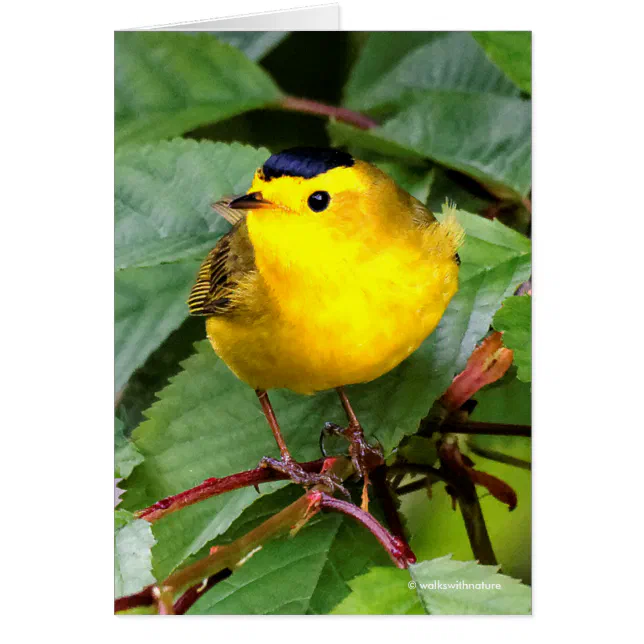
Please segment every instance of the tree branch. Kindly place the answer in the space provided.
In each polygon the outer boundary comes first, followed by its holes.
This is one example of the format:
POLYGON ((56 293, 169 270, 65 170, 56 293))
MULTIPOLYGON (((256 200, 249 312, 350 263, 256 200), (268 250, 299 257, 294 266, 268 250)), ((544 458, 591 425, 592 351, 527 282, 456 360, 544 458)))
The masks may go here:
MULTIPOLYGON (((378 540, 399 568, 404 568, 415 561, 415 555, 403 540, 387 531, 374 517, 351 503, 334 499, 330 494, 331 490, 322 485, 318 485, 287 507, 233 543, 212 548, 208 556, 172 574, 161 583, 148 587, 133 595, 115 600, 115 611, 141 606, 156 604, 160 614, 181 614, 211 587, 231 574, 269 540, 287 531, 295 533, 317 513, 322 510, 339 512, 353 518, 369 530, 378 540), (183 590, 183 594, 173 606, 172 598, 183 590)), ((328 468, 328 473, 344 480, 354 472, 352 462, 342 456, 324 460, 324 469, 328 468)))
POLYGON ((156 600, 159 615, 173 615, 174 613, 172 589, 163 585, 161 586, 156 586, 152 589, 153 595, 156 600))
POLYGON ((482 564, 496 565, 497 561, 492 546, 473 481, 463 462, 463 458, 458 447, 458 442, 454 437, 445 436, 441 442, 439 449, 439 455, 441 462, 441 471, 449 480, 449 487, 460 508, 474 557, 482 564))
MULTIPOLYGON (((144 509, 135 512, 136 517, 152 523, 165 516, 183 508, 217 495, 246 487, 257 486, 262 483, 288 479, 287 475, 266 467, 260 467, 221 478, 208 478, 200 484, 176 495, 167 497, 144 509)), ((320 472, 324 464, 324 459, 317 460, 300 464, 306 472, 320 472)))
POLYGON ((154 585, 149 585, 137 593, 119 598, 115 599, 114 609, 115 613, 139 607, 155 605, 155 599, 152 590, 153 592, 154 585))
POLYGON ((190 587, 174 604, 174 614, 179 615, 185 614, 190 607, 204 594, 218 583, 231 576, 232 571, 226 568, 208 578, 205 582, 190 587))
POLYGON ((360 113, 345 108, 332 106, 308 99, 295 97, 291 96, 287 96, 279 102, 279 106, 285 110, 330 117, 342 122, 352 125, 361 129, 367 130, 379 126, 378 122, 360 113))
POLYGON ((508 436, 531 437, 531 426, 510 424, 475 422, 473 421, 455 422, 450 419, 442 423, 440 427, 440 432, 456 433, 474 435, 489 435, 508 436))
POLYGON ((401 519, 398 510, 396 501, 392 493, 390 485, 387 479, 388 471, 386 465, 381 465, 372 471, 370 476, 374 492, 382 507, 388 527, 395 536, 406 542, 407 540, 401 519))
POLYGON ((397 496, 401 496, 423 489, 429 491, 431 485, 436 482, 434 479, 430 479, 429 477, 426 477, 401 486, 396 489, 397 496))
POLYGON ((492 460, 512 466, 531 471, 531 462, 519 458, 504 454, 496 450, 479 447, 468 440, 467 444, 470 451, 477 455, 487 459, 492 460))
POLYGON ((474 483, 460 465, 461 455, 455 453, 459 445, 450 438, 445 438, 439 449, 441 460, 441 468, 418 464, 406 463, 395 465, 389 468, 389 474, 405 473, 410 474, 422 474, 427 477, 419 481, 415 481, 399 489, 398 493, 407 493, 426 486, 429 480, 441 479, 446 483, 449 492, 457 502, 464 522, 474 557, 481 563, 485 564, 496 565, 496 559, 485 523, 474 483))
MULTIPOLYGON (((293 503, 232 543, 212 548, 209 555, 173 573, 162 582, 144 589, 133 596, 115 599, 115 611, 135 606, 156 604, 161 609, 159 601, 161 589, 173 596, 180 592, 188 591, 192 587, 227 570, 233 571, 266 542, 282 533, 299 529, 320 510, 319 502, 321 493, 318 485, 293 503)), ((331 463, 330 472, 343 478, 353 471, 351 462, 344 458, 326 459, 331 463)))
POLYGON ((359 507, 349 502, 337 499, 322 492, 319 506, 323 510, 339 512, 351 517, 369 530, 378 540, 390 556, 395 565, 401 569, 406 569, 410 563, 416 563, 416 557, 405 541, 389 532, 370 514, 359 507))

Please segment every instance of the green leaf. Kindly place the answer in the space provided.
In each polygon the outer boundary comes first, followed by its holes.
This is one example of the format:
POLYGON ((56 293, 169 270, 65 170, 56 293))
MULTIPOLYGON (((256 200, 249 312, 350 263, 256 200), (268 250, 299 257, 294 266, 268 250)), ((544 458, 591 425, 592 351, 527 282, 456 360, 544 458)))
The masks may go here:
POLYGON ((409 566, 409 572, 390 568, 374 567, 367 573, 349 582, 352 592, 333 610, 332 614, 379 614, 398 615, 423 614, 531 614, 531 589, 509 576, 498 574, 498 566, 483 566, 476 563, 454 561, 448 556, 409 566), (454 586, 454 588, 440 588, 437 583, 454 586), (473 584, 475 588, 468 588, 467 584, 473 584))
POLYGON ((454 561, 450 555, 444 557, 410 565, 409 569, 412 579, 416 584, 416 590, 428 614, 504 614, 531 614, 531 589, 517 580, 498 573, 499 566, 481 565, 473 561, 468 562, 454 561))
POLYGON ((191 258, 202 259, 230 225, 212 210, 211 204, 224 196, 246 192, 256 170, 271 153, 264 148, 256 149, 245 145, 204 142, 176 139, 138 147, 129 147, 117 154, 115 160, 115 265, 117 269, 151 266, 191 258))
POLYGON ((516 367, 514 364, 502 379, 485 387, 476 394, 477 406, 473 413, 472 419, 481 422, 507 423, 521 425, 531 425, 531 388, 530 383, 525 383, 518 380, 516 367))
POLYGON ((248 58, 254 61, 259 61, 267 55, 281 43, 289 34, 289 32, 283 31, 257 31, 253 32, 233 31, 220 31, 216 32, 210 32, 212 36, 237 48, 244 52, 248 58))
POLYGON ((147 358, 162 341, 183 322, 188 313, 186 301, 201 262, 192 260, 141 268, 124 269, 115 273, 115 391, 120 392, 135 369, 144 363, 147 358))
POLYGON ((180 364, 194 353, 194 343, 203 339, 204 331, 203 318, 191 317, 185 319, 176 331, 172 332, 141 366, 132 375, 128 380, 127 386, 118 399, 115 409, 116 416, 124 423, 124 433, 128 438, 134 428, 144 420, 144 413, 157 399, 155 394, 169 384, 169 379, 181 370, 180 364))
POLYGON ((115 597, 119 597, 137 592, 147 585, 156 582, 151 572, 151 557, 150 550, 154 543, 150 524, 143 520, 135 520, 132 514, 123 510, 116 510, 115 515, 115 597))
POLYGON ((532 35, 530 31, 520 32, 489 32, 473 32, 474 37, 484 49, 491 60, 497 64, 517 86, 527 93, 531 94, 532 35))
POLYGON ((367 573, 350 581, 351 594, 347 597, 333 610, 331 614, 356 615, 413 615, 426 614, 415 590, 409 587, 409 575, 408 571, 391 568, 374 567, 367 573))
MULTIPOLYGON (((436 331, 430 336, 429 341, 434 340, 443 360, 448 362, 448 355, 454 362, 453 373, 462 370, 477 343, 487 334, 494 315, 503 301, 515 291, 518 286, 529 277, 531 270, 530 240, 497 221, 492 221, 458 210, 457 217, 466 232, 465 242, 459 252, 462 261, 459 278, 460 286, 436 331)), ((445 216, 439 213, 438 218, 445 216)))
MULTIPOLYGON (((287 536, 268 542, 228 578, 206 593, 190 610, 190 614, 326 614, 351 592, 347 582, 374 565, 387 565, 389 558, 375 538, 351 519, 333 514, 322 514, 307 524, 293 537, 287 536)), ((227 542, 246 534, 250 529, 299 497, 302 492, 291 487, 257 502, 238 519, 226 535, 227 542)))
POLYGON ((514 363, 518 369, 517 377, 524 382, 531 382, 531 316, 532 298, 528 295, 508 297, 494 317, 493 324, 495 329, 504 333, 503 342, 506 347, 514 351, 514 363))
POLYGON ((427 201, 432 184, 433 176, 432 172, 426 168, 418 168, 412 167, 399 163, 388 161, 382 161, 375 164, 387 174, 402 188, 423 203, 427 201))
POLYGON ((426 204, 431 211, 441 211, 443 205, 448 201, 455 204, 461 210, 473 213, 481 212, 490 206, 495 200, 490 194, 485 192, 477 183, 455 171, 436 166, 432 170, 432 179, 430 191, 426 204))
POLYGON ((483 50, 468 32, 376 32, 369 35, 358 61, 352 71, 345 90, 345 102, 348 107, 355 110, 375 110, 405 106, 432 90, 452 90, 482 94, 494 94, 502 96, 517 96, 518 92, 512 83, 486 56, 483 50))
MULTIPOLYGON (((220 477, 255 467, 262 456, 276 452, 272 435, 261 412, 253 390, 239 381, 215 355, 208 341, 197 344, 197 353, 183 363, 184 370, 170 380, 170 384, 158 394, 159 400, 145 413, 148 418, 132 433, 132 440, 145 459, 122 486, 127 490, 123 497, 121 506, 134 511, 148 506, 160 499, 192 487, 213 476, 220 477)), ((244 509, 259 497, 252 487, 212 498, 168 516, 153 526, 157 544, 153 551, 155 572, 160 579, 214 538, 225 531, 244 509)), ((285 484, 276 483, 261 487, 263 491, 271 491, 285 484)))
POLYGON ((206 33, 195 34, 145 31, 145 32, 115 32, 115 139, 117 146, 127 143, 151 141, 176 136, 204 124, 217 122, 247 111, 273 104, 281 98, 281 92, 267 73, 236 48, 206 33))
POLYGON ((246 191, 254 172, 269 155, 268 150, 233 144, 176 140, 128 148, 115 155, 115 262, 117 270, 115 277, 115 390, 120 391, 136 368, 140 367, 165 338, 181 324, 188 314, 186 301, 200 264, 204 257, 230 225, 211 209, 210 204, 223 196, 246 191))
MULTIPOLYGON (((485 387, 475 395, 477 405, 472 415, 472 419, 478 422, 506 423, 531 426, 531 385, 517 379, 517 369, 514 364, 502 379, 485 387)), ((527 437, 515 436, 473 435, 467 438, 467 448, 472 450, 479 449, 495 452, 529 462, 531 461, 531 439, 527 437)), ((500 476, 519 492, 520 505, 512 514, 521 514, 529 509, 529 492, 524 489, 524 480, 514 478, 517 469, 508 469, 513 480, 509 480, 507 471, 501 472, 500 476)), ((480 461, 480 452, 475 451, 472 456, 487 473, 490 461, 480 461)), ((507 545, 511 538, 505 538, 503 546, 507 545)), ((499 462, 495 461, 493 467, 497 467, 499 462)), ((516 529, 512 536, 516 536, 516 529)), ((506 569, 506 560, 503 567, 506 569)), ((514 576, 520 576, 512 572, 514 576)))
POLYGON ((135 467, 143 460, 143 457, 138 451, 131 441, 127 439, 124 433, 124 424, 119 418, 115 418, 114 448, 115 460, 114 474, 115 478, 127 478, 135 467))
MULTIPOLYGON (((466 237, 464 245, 459 251, 462 263, 459 277, 461 281, 468 281, 485 271, 521 258, 529 259, 531 244, 529 239, 496 220, 490 220, 459 210, 457 214, 457 218, 466 231, 466 237)), ((521 266, 526 262, 520 262, 521 266)))
POLYGON ((480 182, 500 197, 520 199, 529 193, 531 182, 531 103, 519 98, 451 91, 425 92, 422 98, 410 104, 378 127, 367 131, 337 122, 329 122, 330 135, 335 145, 354 145, 400 158, 410 159, 427 158, 447 167, 457 170, 480 182))

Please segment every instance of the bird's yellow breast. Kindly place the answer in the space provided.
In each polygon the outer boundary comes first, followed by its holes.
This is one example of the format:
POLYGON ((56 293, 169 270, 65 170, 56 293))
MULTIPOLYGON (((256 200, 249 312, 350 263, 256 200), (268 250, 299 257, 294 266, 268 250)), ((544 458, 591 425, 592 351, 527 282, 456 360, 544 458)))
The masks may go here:
POLYGON ((237 375, 253 387, 264 389, 283 387, 302 393, 310 393, 343 385, 370 381, 389 371, 412 353, 437 325, 457 287, 458 266, 455 257, 460 232, 457 225, 433 223, 426 225, 413 224, 410 212, 380 218, 365 216, 365 211, 378 205, 353 198, 335 205, 340 215, 329 219, 330 225, 320 225, 320 219, 285 211, 249 213, 247 219, 249 236, 255 251, 256 270, 239 285, 235 296, 240 312, 230 317, 212 317, 207 320, 208 336, 216 351, 237 375))

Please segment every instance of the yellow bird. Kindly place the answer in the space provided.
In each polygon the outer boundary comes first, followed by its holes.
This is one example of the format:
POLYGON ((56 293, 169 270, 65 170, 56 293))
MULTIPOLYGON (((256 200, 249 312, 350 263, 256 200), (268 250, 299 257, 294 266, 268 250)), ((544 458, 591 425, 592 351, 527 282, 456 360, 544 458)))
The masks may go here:
POLYGON ((342 386, 371 381, 392 369, 410 355, 435 328, 457 288, 459 260, 457 251, 464 234, 453 216, 440 224, 422 203, 397 186, 391 178, 376 167, 337 149, 300 147, 272 155, 256 172, 248 194, 213 206, 234 225, 204 260, 189 299, 190 314, 206 316, 207 335, 216 353, 240 379, 255 389, 281 452, 282 460, 262 459, 262 464, 281 471, 300 484, 335 483, 326 477, 305 472, 288 451, 265 390, 284 387, 303 394, 337 388, 349 423, 343 434, 351 441, 350 454, 360 474, 367 474, 366 462, 379 454, 364 441, 363 433, 342 386))

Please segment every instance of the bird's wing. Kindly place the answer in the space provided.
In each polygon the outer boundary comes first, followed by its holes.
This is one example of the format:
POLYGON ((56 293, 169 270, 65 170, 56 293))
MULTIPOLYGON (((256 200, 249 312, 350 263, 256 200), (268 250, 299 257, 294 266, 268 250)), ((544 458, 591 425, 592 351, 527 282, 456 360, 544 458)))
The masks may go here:
POLYGON ((234 226, 230 232, 224 235, 210 252, 200 267, 196 282, 192 289, 188 302, 190 314, 196 316, 208 316, 229 314, 235 308, 234 295, 236 285, 240 279, 252 271, 256 270, 253 247, 249 237, 245 217, 234 226))
POLYGON ((225 197, 216 202, 211 205, 212 209, 220 216, 233 225, 237 224, 245 215, 244 211, 230 208, 229 205, 234 198, 229 196, 230 197, 225 197))
POLYGON ((415 224, 424 227, 436 221, 436 219, 432 212, 421 202, 415 198, 411 197, 412 201, 411 205, 412 209, 412 217, 415 224))

